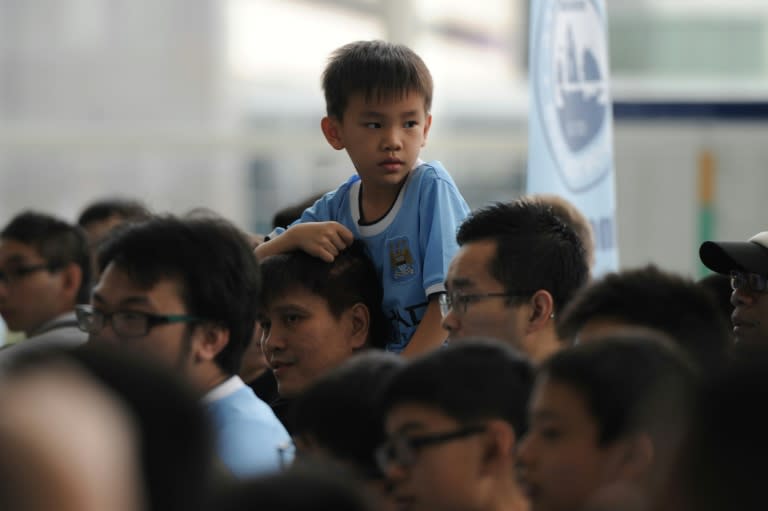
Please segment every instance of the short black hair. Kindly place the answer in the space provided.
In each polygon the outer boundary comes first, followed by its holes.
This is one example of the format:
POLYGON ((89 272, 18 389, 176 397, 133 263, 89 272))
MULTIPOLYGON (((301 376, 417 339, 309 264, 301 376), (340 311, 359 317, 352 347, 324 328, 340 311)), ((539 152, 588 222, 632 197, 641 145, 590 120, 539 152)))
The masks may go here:
POLYGON ((684 353, 670 340, 661 334, 646 331, 641 334, 627 334, 607 336, 599 342, 584 344, 558 351, 538 368, 537 381, 545 380, 568 385, 583 397, 589 412, 598 425, 598 441, 600 445, 608 445, 627 435, 639 432, 648 432, 660 450, 677 448, 686 430, 699 382, 699 373, 684 353))
POLYGON ((472 212, 459 227, 457 238, 459 246, 478 241, 492 240, 496 242, 496 255, 490 262, 489 273, 511 293, 525 291, 531 293, 541 289, 546 290, 552 295, 556 312, 560 311, 576 291, 588 281, 589 267, 583 244, 572 228, 561 220, 550 205, 537 201, 517 200, 510 202, 497 202, 472 212))
POLYGON ((105 220, 113 216, 118 216, 124 219, 131 220, 140 220, 149 218, 151 214, 148 208, 141 202, 134 199, 119 198, 107 198, 92 202, 85 207, 78 217, 77 224, 84 227, 91 223, 105 220))
POLYGON ((431 74, 421 58, 407 46, 375 40, 353 42, 339 48, 333 52, 322 76, 322 86, 325 94, 327 114, 338 119, 342 119, 350 96, 356 93, 364 93, 366 99, 403 96, 410 92, 416 92, 424 97, 426 113, 430 112, 433 90, 433 83, 431 74))
POLYGON ((257 315, 260 280, 259 266, 244 234, 223 218, 201 217, 180 219, 172 216, 160 216, 126 227, 105 241, 98 255, 98 266, 102 273, 109 264, 114 264, 140 286, 150 288, 162 279, 173 279, 180 285, 181 297, 188 313, 219 325, 229 331, 229 342, 216 357, 215 362, 227 374, 235 374, 239 369, 243 354, 252 336, 257 315))
POLYGON ((335 459, 351 463, 363 477, 382 478, 374 458, 374 451, 385 439, 380 402, 381 391, 397 369, 405 363, 404 359, 396 354, 380 351, 369 351, 354 355, 322 377, 305 390, 297 400, 294 410, 294 435, 309 437, 332 454, 335 459))
POLYGON ((52 270, 61 269, 72 263, 76 264, 81 270, 82 280, 76 296, 77 303, 87 303, 89 299, 91 275, 90 255, 86 235, 82 229, 63 220, 47 214, 33 211, 24 211, 13 218, 3 229, 0 233, 0 238, 17 241, 33 247, 41 256, 52 270))
POLYGON ((651 264, 640 268, 611 273, 583 288, 572 300, 559 317, 557 324, 558 335, 563 339, 573 339, 587 322, 594 319, 612 319, 632 325, 652 328, 663 332, 681 345, 702 368, 711 368, 724 362, 729 344, 728 327, 711 295, 695 282, 682 276, 663 271, 651 264))
POLYGON ((339 254, 331 264, 302 251, 298 250, 275 255, 265 258, 261 263, 262 279, 262 305, 266 308, 277 299, 289 292, 299 289, 308 291, 326 300, 332 314, 338 318, 347 309, 361 302, 369 309, 370 321, 368 346, 383 349, 392 337, 392 326, 384 314, 382 302, 383 292, 380 280, 374 265, 362 241, 356 240, 339 254))
POLYGON ((518 437, 527 431, 527 407, 534 380, 533 368, 529 360, 512 348, 500 341, 484 338, 472 338, 467 342, 451 344, 416 358, 396 372, 383 392, 382 409, 385 415, 398 405, 407 404, 417 404, 434 408, 462 423, 494 419, 504 420, 510 424, 518 437))

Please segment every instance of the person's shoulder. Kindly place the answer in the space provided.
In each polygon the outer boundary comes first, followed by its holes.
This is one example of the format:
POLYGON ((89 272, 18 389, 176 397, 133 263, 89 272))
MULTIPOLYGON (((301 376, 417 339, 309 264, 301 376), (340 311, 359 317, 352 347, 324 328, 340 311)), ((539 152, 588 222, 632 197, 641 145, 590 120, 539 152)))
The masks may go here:
POLYGON ((452 183, 454 182, 452 177, 441 162, 437 160, 432 160, 432 161, 420 163, 413 171, 413 176, 415 179, 426 180, 440 180, 452 183))

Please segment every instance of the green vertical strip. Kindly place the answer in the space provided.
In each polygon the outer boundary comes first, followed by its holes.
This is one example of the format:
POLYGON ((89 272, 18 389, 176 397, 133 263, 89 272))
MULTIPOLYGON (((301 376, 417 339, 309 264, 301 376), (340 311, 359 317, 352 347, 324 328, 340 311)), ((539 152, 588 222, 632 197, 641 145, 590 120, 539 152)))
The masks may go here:
POLYGON ((698 159, 698 241, 695 252, 699 270, 699 277, 707 276, 710 272, 701 262, 698 256, 698 249, 703 241, 714 240, 716 236, 715 229, 716 220, 714 207, 716 163, 714 155, 710 149, 705 148, 700 151, 698 159))
MULTIPOLYGON (((696 248, 697 259, 698 257, 698 248, 704 241, 713 240, 715 239, 715 213, 713 204, 709 203, 704 204, 699 204, 698 219, 698 244, 696 248)), ((698 273, 699 277, 703 277, 712 272, 704 266, 699 259, 698 265, 699 269, 698 273)))

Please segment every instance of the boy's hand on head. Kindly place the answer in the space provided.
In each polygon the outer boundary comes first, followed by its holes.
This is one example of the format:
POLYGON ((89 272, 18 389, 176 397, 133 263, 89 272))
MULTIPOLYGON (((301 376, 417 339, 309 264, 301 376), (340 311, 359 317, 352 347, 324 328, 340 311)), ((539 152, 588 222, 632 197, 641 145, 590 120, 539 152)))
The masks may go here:
POLYGON ((327 262, 332 262, 339 253, 354 242, 354 235, 346 226, 334 221, 325 222, 310 222, 293 225, 284 235, 290 233, 298 247, 306 252, 327 262))

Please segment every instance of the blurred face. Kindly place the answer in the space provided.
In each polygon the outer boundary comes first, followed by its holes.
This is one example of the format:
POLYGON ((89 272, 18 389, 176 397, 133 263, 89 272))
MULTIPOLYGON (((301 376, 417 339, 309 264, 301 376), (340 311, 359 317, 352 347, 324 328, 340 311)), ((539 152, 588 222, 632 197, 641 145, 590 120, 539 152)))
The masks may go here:
MULTIPOLYGON (((470 336, 493 337, 509 343, 516 348, 522 349, 525 335, 526 313, 524 306, 509 302, 508 298, 502 296, 478 297, 462 304, 460 296, 448 314, 444 316, 442 326, 449 331, 449 342, 470 336)), ((467 243, 460 248, 451 262, 445 282, 447 293, 467 296, 506 292, 504 286, 489 273, 489 266, 496 253, 496 242, 491 239, 467 243)))
MULTIPOLYGON (((410 445, 402 460, 396 456, 389 463, 385 472, 392 485, 392 496, 401 511, 426 511, 471 510, 483 508, 479 480, 482 474, 483 440, 483 431, 475 431, 441 441, 419 446, 420 439, 435 438, 467 430, 465 426, 435 408, 419 404, 402 404, 393 408, 386 418, 385 429, 392 444, 410 445)), ((393 452, 403 450, 395 448, 393 452)))
POLYGON ((367 102, 364 93, 353 94, 349 99, 341 122, 333 118, 328 118, 334 126, 338 135, 338 143, 331 143, 337 149, 345 148, 364 184, 370 190, 397 190, 407 175, 414 167, 418 159, 421 148, 425 145, 432 118, 426 113, 423 95, 412 92, 402 97, 398 95, 378 101, 375 98, 367 102))
POLYGON ((18 241, 9 239, 0 239, 0 271, 5 278, 0 279, 0 314, 11 331, 21 331, 29 335, 44 324, 70 309, 74 304, 71 297, 63 295, 64 284, 62 272, 49 270, 46 266, 46 262, 34 247, 18 241))
POLYGON ((731 317, 734 336, 737 342, 749 342, 768 343, 768 291, 757 291, 746 287, 733 290, 731 300, 734 310, 731 317))
POLYGON ((333 316, 324 298, 302 289, 295 289, 285 293, 268 304, 263 314, 261 325, 264 331, 262 340, 264 353, 278 383, 278 391, 281 396, 292 396, 298 394, 314 381, 348 358, 359 348, 363 346, 367 338, 367 329, 363 332, 359 329, 351 309, 344 311, 340 317, 333 316))
MULTIPOLYGON (((174 280, 162 279, 149 289, 141 288, 120 268, 111 263, 106 268, 92 294, 91 303, 95 311, 108 315, 117 312, 126 312, 145 313, 153 315, 183 315, 187 313, 181 298, 179 286, 174 280)), ((147 334, 139 337, 124 338, 116 334, 111 323, 107 321, 101 330, 90 334, 89 342, 101 342, 117 344, 154 358, 171 367, 186 372, 192 367, 192 345, 195 329, 185 323, 180 322, 160 324, 151 327, 147 334)))
POLYGON ((566 384, 545 377, 539 378, 533 392, 530 408, 530 430, 519 445, 518 458, 523 486, 530 498, 532 511, 580 511, 603 485, 610 482, 613 453, 611 446, 601 447, 598 443, 599 433, 596 421, 589 413, 582 395, 566 384))

